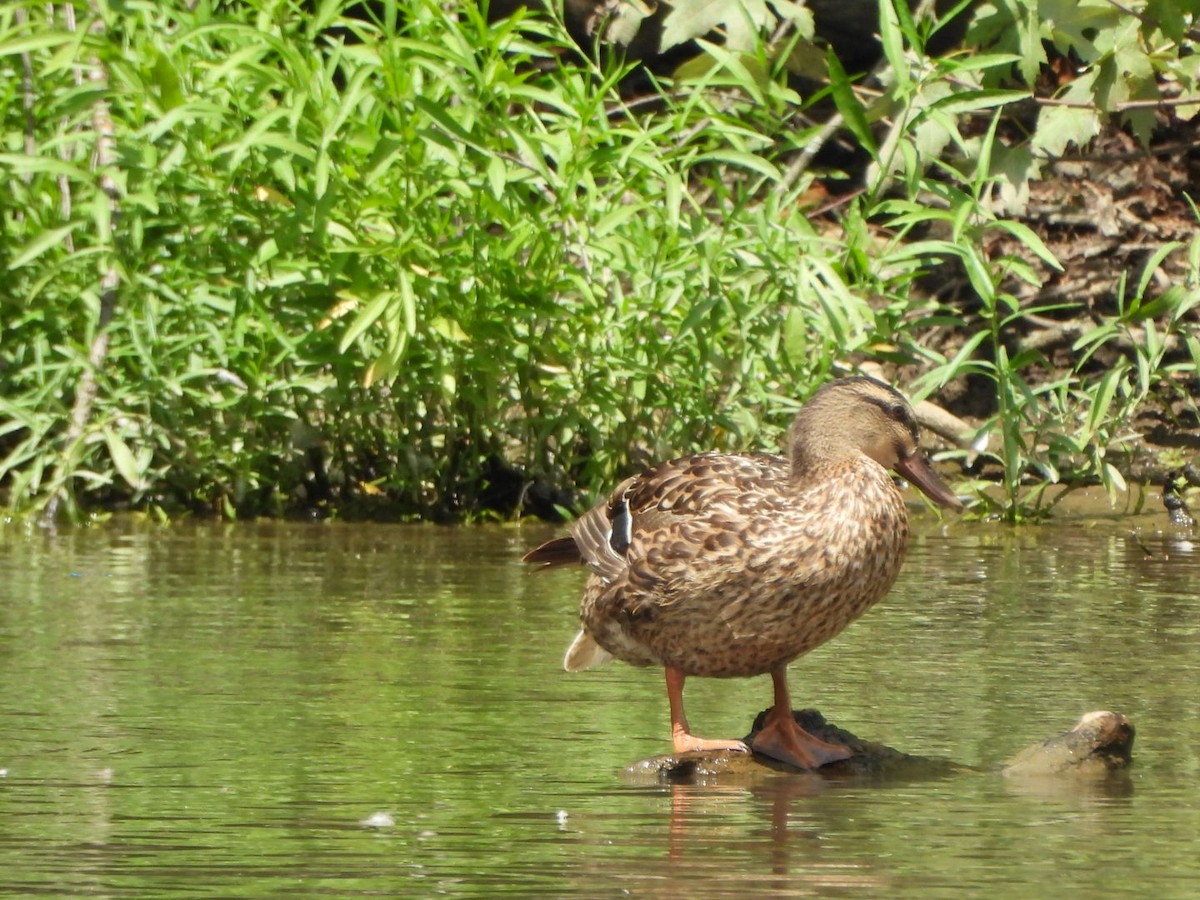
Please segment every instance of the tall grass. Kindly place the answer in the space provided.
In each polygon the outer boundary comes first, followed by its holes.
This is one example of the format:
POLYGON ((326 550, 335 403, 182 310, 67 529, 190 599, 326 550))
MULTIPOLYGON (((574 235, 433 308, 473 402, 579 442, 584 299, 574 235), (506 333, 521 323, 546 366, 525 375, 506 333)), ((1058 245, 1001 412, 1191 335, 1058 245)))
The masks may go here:
MULTIPOLYGON (((823 132, 796 115, 812 101, 789 88, 782 56, 764 49, 747 58, 710 48, 714 62, 664 94, 650 111, 626 106, 615 87, 625 70, 580 56, 557 21, 518 17, 490 25, 475 4, 382 3, 379 19, 347 19, 342 2, 318 3, 310 16, 271 0, 230 4, 173 2, 73 8, 17 1, 0 8, 0 94, 5 112, 0 168, 7 185, 0 240, 0 484, 13 511, 81 516, 88 508, 130 503, 162 513, 200 507, 231 516, 382 504, 401 515, 451 518, 512 511, 523 495, 504 488, 515 468, 555 486, 593 491, 632 466, 693 447, 771 446, 796 402, 841 363, 866 358, 915 363, 927 370, 924 392, 968 371, 988 371, 1017 408, 1044 411, 1042 398, 1021 388, 1023 361, 1002 357, 1006 310, 1002 279, 1020 263, 986 258, 982 235, 1006 227, 1039 256, 1037 242, 986 211, 989 165, 927 172, 930 128, 978 158, 980 145, 957 133, 958 115, 988 112, 1014 96, 983 83, 998 58, 916 69, 884 92, 897 124, 876 147, 875 179, 834 225, 810 222, 812 175, 787 166, 823 132), (949 255, 969 263, 990 306, 988 330, 968 339, 993 355, 945 360, 920 345, 921 328, 954 312, 914 297, 915 281, 949 255), (917 232, 949 215, 954 239, 935 246, 917 232), (950 213, 921 207, 930 190, 942 196, 950 213), (78 402, 90 378, 96 395, 78 402)), ((1102 386, 1111 406, 1094 422, 1054 426, 1080 445, 1101 447, 1119 414, 1158 376, 1128 369, 1102 386)), ((1041 411, 1019 421, 1003 415, 1005 476, 1015 486, 1036 460, 1024 428, 1046 429, 1041 411)), ((855 133, 876 134, 881 112, 842 80, 831 93, 855 133)), ((922 39, 916 22, 886 19, 886 48, 907 68, 922 39)), ((1195 299, 1194 284, 1177 299, 1173 322, 1195 299)), ((1107 473, 1095 452, 1079 470, 1107 473)))
POLYGON ((62 487, 77 511, 79 500, 211 505, 225 514, 282 510, 294 503, 383 494, 411 513, 455 514, 473 509, 488 458, 512 459, 536 473, 596 486, 630 462, 693 446, 755 443, 761 410, 780 411, 839 358, 874 340, 875 313, 846 284, 832 245, 814 232, 797 209, 802 184, 755 201, 779 175, 752 120, 770 114, 754 98, 701 93, 664 115, 638 117, 621 109, 611 88, 620 71, 557 62, 568 53, 553 25, 515 20, 491 28, 469 4, 450 15, 434 2, 410 3, 399 26, 339 19, 329 3, 324 17, 304 19, 266 2, 231 6, 144 5, 71 30, 30 2, 22 28, 11 5, 0 18, 6 68, 17 75, 23 53, 32 61, 33 84, 6 77, 8 145, 1 160, 13 189, 5 218, 7 266, 3 351, 3 478, 12 507, 33 508, 62 487), (64 447, 67 411, 98 322, 98 278, 110 259, 122 275, 100 389, 80 447, 64 447), (120 186, 118 222, 88 162, 97 138, 89 118, 98 99, 109 105, 118 153, 110 174, 120 186), (76 73, 96 65, 108 72, 103 92, 77 83, 76 73), (21 103, 33 99, 32 152, 24 152, 21 103), (312 467, 316 450, 331 481, 327 497, 312 467), (322 30, 336 22, 356 40, 330 39, 322 30))

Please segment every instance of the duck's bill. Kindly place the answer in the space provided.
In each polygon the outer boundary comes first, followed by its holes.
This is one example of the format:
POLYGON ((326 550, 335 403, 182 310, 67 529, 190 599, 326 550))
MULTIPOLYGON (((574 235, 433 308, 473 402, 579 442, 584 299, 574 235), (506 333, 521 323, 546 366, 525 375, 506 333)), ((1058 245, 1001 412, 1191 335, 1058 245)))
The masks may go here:
POLYGON ((963 505, 935 471, 921 452, 915 451, 908 457, 899 461, 896 466, 896 471, 904 478, 913 484, 935 503, 943 507, 956 510, 963 510, 963 505))

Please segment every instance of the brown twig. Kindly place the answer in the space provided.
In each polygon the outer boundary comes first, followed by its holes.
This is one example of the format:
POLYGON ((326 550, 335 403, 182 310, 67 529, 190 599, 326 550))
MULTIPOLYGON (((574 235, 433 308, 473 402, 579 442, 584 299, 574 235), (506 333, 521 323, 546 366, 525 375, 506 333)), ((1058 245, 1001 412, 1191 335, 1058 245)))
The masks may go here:
POLYGON ((1180 140, 1126 152, 1099 152, 1066 154, 1045 160, 1051 166, 1083 162, 1111 162, 1116 163, 1134 161, 1151 156, 1155 157, 1168 156, 1179 153, 1186 153, 1195 149, 1197 142, 1189 140, 1180 140))
MULTIPOLYGON (((1176 97, 1139 100, 1131 100, 1115 103, 1109 112, 1122 112, 1127 110, 1168 108, 1192 105, 1200 106, 1200 98, 1192 97, 1176 97)), ((1072 101, 1033 96, 1033 101, 1039 105, 1044 106, 1103 111, 1096 104, 1083 101, 1072 101)))
MULTIPOLYGON (((1151 28, 1161 28, 1161 23, 1156 19, 1139 10, 1134 9, 1114 0, 1107 0, 1108 3, 1119 11, 1137 19, 1144 25, 1151 28)), ((1184 32, 1185 36, 1192 40, 1200 40, 1200 30, 1193 28, 1184 32)))
POLYGON ((858 187, 845 193, 832 197, 824 203, 806 212, 805 217, 810 220, 816 219, 833 210, 845 205, 855 198, 866 192, 866 187, 858 187))
POLYGON ((777 193, 787 192, 807 170, 813 162, 814 158, 843 125, 845 119, 840 112, 835 112, 805 146, 801 152, 787 168, 777 187, 777 193))

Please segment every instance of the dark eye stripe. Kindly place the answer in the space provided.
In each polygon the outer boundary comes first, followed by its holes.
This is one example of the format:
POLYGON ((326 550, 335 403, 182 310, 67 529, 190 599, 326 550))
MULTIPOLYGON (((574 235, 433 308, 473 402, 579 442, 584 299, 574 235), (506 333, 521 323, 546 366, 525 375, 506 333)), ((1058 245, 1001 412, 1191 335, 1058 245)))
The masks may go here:
POLYGON ((877 406, 887 415, 894 420, 904 425, 911 434, 914 440, 918 440, 919 432, 917 424, 906 405, 872 396, 866 396, 862 398, 877 406))

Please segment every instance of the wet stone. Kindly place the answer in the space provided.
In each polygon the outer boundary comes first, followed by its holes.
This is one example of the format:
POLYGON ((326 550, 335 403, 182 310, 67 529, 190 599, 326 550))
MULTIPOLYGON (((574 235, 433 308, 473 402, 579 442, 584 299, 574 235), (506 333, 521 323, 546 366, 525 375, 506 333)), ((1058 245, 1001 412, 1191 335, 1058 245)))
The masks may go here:
MULTIPOLYGON (((755 781, 785 773, 826 780, 915 780, 941 778, 959 774, 995 772, 1010 778, 1104 779, 1125 773, 1131 764, 1135 728, 1125 716, 1109 711, 1094 711, 1083 716, 1070 730, 1029 745, 999 767, 982 768, 961 764, 944 758, 915 756, 877 742, 868 741, 825 720, 817 710, 800 710, 794 714, 798 724, 818 739, 849 746, 853 756, 812 770, 802 770, 759 754, 726 750, 668 754, 634 762, 623 770, 623 780, 635 784, 705 784, 755 781)), ((756 718, 749 740, 765 718, 765 711, 756 718)))
POLYGON ((1102 777, 1127 770, 1132 762, 1132 749, 1135 733, 1133 725, 1125 716, 1109 711, 1094 711, 1084 715, 1070 731, 1027 747, 1011 758, 1001 769, 1001 773, 1009 777, 1047 776, 1102 777))

